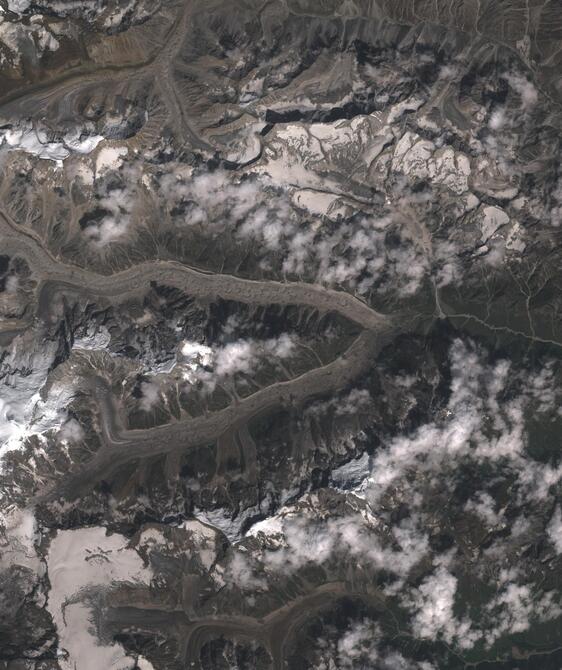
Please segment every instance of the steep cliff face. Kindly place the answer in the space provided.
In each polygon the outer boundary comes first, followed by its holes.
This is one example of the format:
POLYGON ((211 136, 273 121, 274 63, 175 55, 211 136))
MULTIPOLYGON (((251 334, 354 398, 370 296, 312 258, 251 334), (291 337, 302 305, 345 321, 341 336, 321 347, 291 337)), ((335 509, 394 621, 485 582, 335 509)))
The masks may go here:
POLYGON ((561 485, 562 193, 560 174, 562 11, 555 3, 337 0, 77 1, 0 0, 0 667, 8 670, 341 669, 426 670, 475 666, 502 668, 560 668, 562 537, 561 485))

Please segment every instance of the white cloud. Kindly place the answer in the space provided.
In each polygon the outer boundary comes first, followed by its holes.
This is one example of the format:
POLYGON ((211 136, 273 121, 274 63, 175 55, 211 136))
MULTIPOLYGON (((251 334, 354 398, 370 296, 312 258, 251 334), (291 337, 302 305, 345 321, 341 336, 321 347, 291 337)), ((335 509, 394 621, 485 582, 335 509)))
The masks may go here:
POLYGON ((192 384, 200 382, 206 391, 212 392, 217 384, 233 378, 239 374, 251 374, 266 363, 274 365, 292 356, 296 349, 296 341, 292 335, 283 332, 279 337, 260 340, 252 338, 235 340, 213 348, 189 343, 183 344, 182 355, 187 359, 184 364, 187 369, 183 379, 192 384))
MULTIPOLYGON (((328 572, 349 561, 358 569, 384 570, 395 577, 383 588, 387 598, 398 597, 411 613, 412 632, 416 637, 443 641, 459 649, 470 649, 478 640, 489 645, 503 635, 525 630, 534 621, 544 621, 561 615, 557 598, 521 581, 519 566, 497 572, 494 568, 502 565, 505 557, 530 540, 533 524, 524 516, 510 522, 487 491, 478 491, 465 503, 464 512, 477 514, 488 526, 511 525, 511 534, 503 536, 481 552, 481 565, 473 567, 476 573, 490 584, 497 591, 480 610, 479 619, 472 622, 456 601, 458 582, 453 570, 458 558, 454 552, 438 556, 431 550, 427 530, 435 519, 423 511, 428 486, 454 485, 457 466, 470 461, 496 467, 498 474, 506 469, 515 480, 513 500, 531 506, 547 496, 549 487, 562 479, 562 468, 535 462, 525 454, 525 414, 532 403, 544 401, 552 409, 556 377, 552 362, 533 375, 515 372, 505 358, 489 364, 485 352, 458 338, 449 349, 451 379, 449 397, 438 418, 411 433, 383 442, 371 457, 362 457, 353 477, 360 482, 355 490, 329 494, 341 497, 326 509, 318 493, 308 494, 251 528, 247 534, 259 541, 261 550, 251 552, 255 564, 250 571, 243 560, 235 568, 241 582, 252 588, 255 567, 261 566, 260 575, 291 574, 310 564, 321 564, 328 572), (404 499, 410 513, 398 523, 390 523, 386 494, 393 491, 392 505, 404 499), (432 559, 433 571, 415 588, 406 580, 414 567, 432 559)), ((558 507, 546 531, 558 552, 562 553, 562 514, 558 507)), ((342 650, 356 642, 359 653, 365 652, 359 627, 351 630, 341 643, 342 650)), ((367 407, 371 401, 369 394, 358 390, 353 400, 331 401, 336 406, 349 404, 352 410, 364 402, 367 407)), ((410 666, 396 656, 393 661, 397 668, 410 666)), ((382 668, 387 657, 379 656, 376 660, 382 668)), ((411 385, 412 380, 404 380, 403 386, 411 385)))
POLYGON ((8 10, 17 13, 21 13, 28 9, 31 3, 31 0, 8 0, 8 10))
POLYGON ((495 500, 486 492, 480 491, 476 496, 465 504, 464 510, 468 512, 472 512, 482 519, 491 527, 497 526, 499 524, 503 521, 503 513, 495 511, 495 500))
MULTIPOLYGON (((265 201, 268 197, 262 185, 252 180, 234 182, 225 171, 218 170, 193 175, 167 174, 160 179, 159 187, 168 209, 180 203, 187 205, 184 219, 179 221, 181 225, 194 226, 205 224, 205 229, 209 232, 222 229, 229 223, 244 220, 244 226, 251 226, 255 216, 264 217, 267 210, 265 201)), ((276 206, 280 206, 274 194, 269 194, 276 206)), ((260 219, 260 223, 266 222, 260 219)))
POLYGON ((533 83, 524 77, 518 74, 510 74, 506 74, 506 78, 510 85, 519 95, 521 99, 521 104, 524 109, 528 110, 537 104, 538 98, 538 92, 533 83))
POLYGON ((352 558, 356 563, 387 570, 399 578, 392 588, 397 589, 414 565, 426 555, 429 549, 428 538, 420 528, 419 519, 406 519, 391 529, 391 535, 383 540, 382 525, 371 513, 368 508, 359 513, 353 511, 334 519, 319 512, 322 508, 317 506, 315 494, 304 496, 297 505, 284 508, 275 516, 253 527, 248 534, 259 538, 262 534, 268 538, 268 547, 273 539, 274 549, 269 548, 264 551, 262 557, 263 564, 270 570, 292 573, 311 563, 326 564, 333 560, 346 560, 352 558))
POLYGON ((546 621, 556 618, 562 614, 562 610, 552 593, 535 594, 531 585, 507 582, 498 594, 485 606, 489 616, 489 625, 485 633, 486 642, 489 646, 502 635, 520 633, 528 630, 533 621, 546 621))
POLYGON ((373 399, 369 391, 365 389, 360 389, 354 388, 348 392, 324 401, 317 401, 311 404, 305 411, 306 416, 311 415, 320 416, 330 411, 334 411, 338 416, 353 415, 361 411, 366 411, 372 407, 373 399))
POLYGON ((550 540, 554 546, 557 554, 562 554, 562 514, 560 506, 557 505, 547 528, 547 533, 550 540))
POLYGON ((527 493, 535 498, 545 495, 548 487, 560 478, 559 469, 537 463, 525 456, 525 411, 529 398, 524 394, 507 400, 499 398, 507 384, 511 373, 509 365, 504 359, 491 366, 486 366, 478 353, 458 339, 450 349, 451 374, 451 395, 441 419, 421 426, 410 435, 402 435, 391 440, 379 449, 372 461, 372 473, 362 486, 363 495, 374 505, 390 486, 399 486, 403 478, 411 471, 430 473, 435 476, 444 469, 453 469, 461 459, 469 458, 475 462, 510 463, 527 493))
POLYGON ((16 293, 19 287, 19 279, 17 275, 9 275, 6 280, 5 285, 5 291, 10 294, 16 293))
POLYGON ((141 384, 141 391, 142 395, 139 404, 140 409, 147 412, 153 409, 154 406, 159 402, 161 395, 160 387, 154 382, 149 382, 143 381, 141 384))
POLYGON ((533 621, 547 621, 558 617, 562 612, 552 593, 533 593, 533 589, 529 584, 516 584, 517 574, 514 570, 502 570, 499 576, 499 592, 483 607, 481 624, 477 626, 465 618, 461 619, 455 616, 454 607, 458 580, 441 564, 430 576, 425 578, 419 587, 412 590, 402 601, 413 612, 412 629, 417 637, 433 640, 442 639, 449 644, 453 644, 460 649, 470 649, 477 641, 483 640, 489 647, 499 638, 507 634, 519 633, 527 631, 533 621))
POLYGON ((561 393, 559 384, 556 379, 555 370, 555 364, 552 360, 545 363, 543 367, 540 371, 531 373, 527 378, 528 385, 526 390, 530 398, 537 402, 536 412, 545 413, 556 409, 561 405, 560 400, 561 393))
POLYGON ((127 232, 129 228, 131 214, 134 204, 134 193, 126 187, 113 189, 100 198, 97 205, 102 209, 108 212, 100 220, 85 227, 83 233, 87 239, 91 241, 93 247, 99 250, 114 241, 124 236, 127 232))
MULTIPOLYGON (((376 622, 366 619, 357 621, 351 621, 339 638, 327 637, 318 638, 316 647, 318 651, 314 661, 315 670, 337 670, 364 668, 376 668, 382 670, 435 670, 435 666, 426 661, 417 662, 406 658, 399 652, 382 647, 383 632, 376 622)), ((328 633, 333 632, 328 629, 328 633)))
POLYGON ((213 358, 213 350, 209 347, 196 342, 188 341, 184 341, 181 346, 180 351, 181 357, 179 363, 183 371, 183 378, 187 381, 192 384, 196 382, 199 376, 204 369, 212 364, 213 358))
POLYGON ((65 442, 78 443, 84 439, 84 431, 81 425, 73 418, 69 418, 62 426, 58 434, 58 439, 65 442))
POLYGON ((280 191, 264 176, 237 182, 224 171, 194 175, 165 175, 160 182, 161 192, 169 212, 179 204, 183 204, 184 214, 175 217, 179 225, 201 227, 208 236, 218 235, 226 230, 241 243, 258 242, 254 249, 260 249, 262 265, 266 268, 270 266, 272 259, 281 258, 281 269, 285 274, 312 275, 316 281, 331 286, 346 285, 363 295, 386 277, 384 291, 397 286, 402 295, 410 295, 419 288, 422 278, 430 270, 427 261, 411 242, 404 239, 398 248, 387 249, 385 239, 394 224, 390 218, 350 217, 344 218, 336 224, 300 221, 290 201, 289 193, 280 191))
POLYGON ((455 594, 457 589, 458 580, 443 566, 439 566, 434 573, 425 579, 418 588, 414 589, 405 603, 414 614, 412 621, 413 632, 418 637, 434 640, 441 639, 462 649, 467 649, 472 647, 480 635, 472 630, 469 620, 458 620, 454 613, 455 594))
POLYGON ((450 241, 439 241, 433 243, 433 259, 435 266, 435 273, 436 283, 438 287, 443 287, 459 280, 462 275, 462 268, 460 264, 455 246, 450 241))
POLYGON ((257 577, 252 567, 249 557, 240 551, 235 550, 227 564, 224 577, 226 582, 243 590, 267 590, 267 583, 265 579, 257 577))
POLYGON ((344 633, 337 643, 338 668, 352 668, 356 667, 355 661, 359 661, 373 665, 380 660, 378 649, 378 645, 382 636, 382 632, 379 625, 369 620, 353 623, 344 633))
POLYGON ((493 111, 488 122, 488 126, 493 130, 499 130, 504 127, 507 121, 507 117, 505 109, 499 108, 493 111))

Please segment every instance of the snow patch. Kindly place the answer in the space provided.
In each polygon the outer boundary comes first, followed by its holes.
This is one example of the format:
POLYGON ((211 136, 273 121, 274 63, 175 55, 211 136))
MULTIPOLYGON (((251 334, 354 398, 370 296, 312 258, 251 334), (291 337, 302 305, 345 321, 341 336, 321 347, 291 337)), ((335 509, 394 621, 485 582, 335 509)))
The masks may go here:
POLYGON ((122 670, 131 670, 135 665, 135 660, 127 656, 120 644, 102 644, 96 634, 92 609, 88 599, 88 593, 103 592, 122 582, 131 582, 147 586, 152 578, 152 571, 144 565, 138 553, 129 547, 127 538, 118 534, 107 535, 104 527, 91 527, 72 530, 59 531, 51 543, 47 558, 48 571, 51 588, 47 607, 57 627, 60 649, 66 650, 68 656, 62 655, 57 659, 62 670, 99 670, 103 668, 118 668, 122 670))
POLYGON ((85 130, 75 129, 67 132, 63 135, 53 133, 45 129, 28 126, 11 128, 0 132, 0 146, 12 150, 22 151, 45 160, 54 161, 58 167, 62 166, 63 161, 72 154, 90 154, 105 137, 97 134, 92 134, 85 130))

